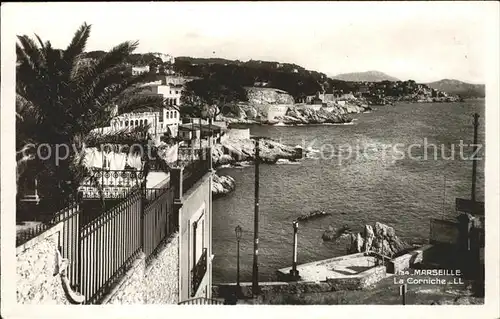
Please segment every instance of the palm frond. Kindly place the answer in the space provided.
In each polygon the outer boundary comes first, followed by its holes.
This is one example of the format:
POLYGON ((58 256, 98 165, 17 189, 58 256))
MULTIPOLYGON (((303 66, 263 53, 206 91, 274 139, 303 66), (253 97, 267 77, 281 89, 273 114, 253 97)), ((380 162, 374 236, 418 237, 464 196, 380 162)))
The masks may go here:
POLYGON ((150 127, 148 123, 148 125, 144 125, 135 127, 131 129, 124 129, 115 131, 108 133, 102 133, 98 131, 94 131, 88 134, 85 140, 85 145, 88 147, 97 147, 101 145, 107 144, 122 145, 126 145, 130 146, 140 144, 146 144, 149 139, 149 134, 148 132, 150 127))
MULTIPOLYGON (((34 41, 26 35, 22 36, 17 36, 18 40, 21 44, 21 50, 22 54, 32 68, 39 67, 42 62, 43 62, 41 52, 34 41)), ((16 50, 19 54, 21 52, 16 49, 16 50)))
POLYGON ((129 96, 128 98, 123 98, 120 102, 118 110, 118 114, 130 113, 131 112, 143 109, 148 109, 152 111, 156 110, 160 110, 164 104, 164 100, 162 96, 150 95, 137 95, 133 96, 129 96))
POLYGON ((78 74, 76 81, 83 85, 92 83, 96 77, 102 74, 107 70, 114 67, 125 63, 127 57, 138 47, 138 42, 128 42, 128 41, 120 44, 111 49, 111 50, 98 60, 96 64, 91 68, 82 74, 78 74))
POLYGON ((76 58, 80 56, 84 52, 89 36, 90 36, 91 26, 86 23, 84 23, 76 32, 71 42, 66 49, 63 54, 63 58, 68 64, 72 64, 67 66, 72 68, 75 62, 76 62, 76 58))

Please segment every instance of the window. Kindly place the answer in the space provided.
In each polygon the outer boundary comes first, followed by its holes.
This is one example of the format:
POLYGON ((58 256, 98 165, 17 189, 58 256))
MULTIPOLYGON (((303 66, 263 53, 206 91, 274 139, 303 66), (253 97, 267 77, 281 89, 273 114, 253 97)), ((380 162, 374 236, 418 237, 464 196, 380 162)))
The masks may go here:
POLYGON ((177 90, 176 89, 175 94, 179 94, 179 91, 177 90))
POLYGON ((141 118, 140 123, 141 127, 143 124, 143 120, 141 118))
POLYGON ((127 121, 129 120, 125 121, 125 126, 129 127, 127 126, 129 126, 129 121, 127 121))
POLYGON ((170 117, 170 112, 167 111, 166 116, 167 119, 171 118, 170 117))
POLYGON ((139 125, 139 121, 137 120, 135 120, 135 126, 138 126, 139 125))
POLYGON ((204 242, 205 228, 204 217, 205 209, 204 204, 193 216, 190 221, 189 247, 190 249, 189 254, 190 262, 189 260, 190 274, 190 293, 193 298, 196 294, 202 281, 206 274, 207 268, 207 254, 208 252, 204 242))
POLYGON ((148 124, 148 120, 146 118, 144 121, 145 126, 146 125, 148 124))
POLYGON ((193 253, 193 259, 192 268, 194 268, 202 255, 204 246, 204 211, 203 211, 201 216, 200 217, 197 221, 193 222, 192 226, 193 234, 192 238, 193 244, 192 255, 193 253))

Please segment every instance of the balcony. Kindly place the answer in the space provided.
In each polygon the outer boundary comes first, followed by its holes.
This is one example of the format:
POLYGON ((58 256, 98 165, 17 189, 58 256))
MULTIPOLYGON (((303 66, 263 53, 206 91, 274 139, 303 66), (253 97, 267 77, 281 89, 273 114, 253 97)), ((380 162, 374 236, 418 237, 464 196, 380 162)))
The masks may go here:
POLYGON ((194 297, 206 273, 207 269, 207 248, 203 248, 203 252, 195 266, 191 271, 191 297, 194 297))

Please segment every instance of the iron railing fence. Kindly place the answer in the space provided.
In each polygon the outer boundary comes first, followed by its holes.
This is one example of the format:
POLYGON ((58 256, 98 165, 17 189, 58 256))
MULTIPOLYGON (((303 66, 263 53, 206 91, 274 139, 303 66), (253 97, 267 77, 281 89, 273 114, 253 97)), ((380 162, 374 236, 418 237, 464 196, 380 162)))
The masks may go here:
POLYGON ((154 201, 163 194, 166 190, 171 188, 170 181, 168 181, 159 188, 148 188, 146 189, 145 200, 145 207, 147 207, 150 203, 154 201))
POLYGON ((69 262, 67 270, 67 276, 70 282, 70 286, 74 288, 79 287, 79 261, 80 255, 79 234, 81 203, 82 202, 78 201, 57 213, 51 222, 53 224, 63 223, 62 232, 59 238, 59 247, 62 257, 67 258, 69 262))
POLYGON ((192 161, 188 163, 184 166, 183 177, 183 193, 187 192, 194 184, 202 178, 205 174, 209 172, 210 168, 210 160, 208 157, 210 153, 209 149, 202 149, 197 160, 192 161))
MULTIPOLYGON (((73 204, 60 211, 48 222, 42 223, 28 231, 19 233, 15 240, 19 245, 51 228, 55 225, 63 223, 59 246, 62 256, 70 261, 68 276, 72 288, 84 295, 86 304, 98 304, 130 267, 133 261, 143 252, 146 256, 146 263, 150 262, 164 242, 178 229, 178 215, 174 207, 175 187, 168 182, 161 188, 148 189, 135 186, 131 187, 126 195, 111 201, 107 200, 104 213, 100 201, 96 200, 86 200, 82 196, 73 204), (90 201, 97 206, 92 209, 92 215, 87 207, 90 201)), ((196 272, 196 278, 206 271, 206 251, 203 257, 205 266, 199 265, 196 272)))
POLYGON ((198 261, 194 267, 191 271, 191 296, 194 297, 206 273, 207 269, 207 248, 203 248, 203 252, 198 261))
POLYGON ((104 199, 118 199, 127 197, 131 190, 141 186, 144 181, 144 171, 130 170, 115 170, 93 169, 90 176, 86 177, 82 182, 79 189, 85 199, 99 199, 104 197, 104 199), (102 195, 99 189, 101 189, 102 195))
POLYGON ((143 251, 146 257, 146 264, 149 264, 165 240, 178 229, 178 218, 173 205, 175 193, 173 187, 167 187, 169 188, 155 189, 146 189, 146 200, 143 212, 143 251))
POLYGON ((221 300, 209 298, 202 297, 198 297, 198 298, 189 299, 178 303, 180 305, 224 305, 224 302, 221 300))
POLYGON ((80 232, 81 286, 80 292, 84 295, 87 304, 98 302, 127 270, 133 261, 140 253, 142 249, 141 241, 142 231, 141 223, 143 194, 140 189, 132 193, 120 203, 97 218, 90 223, 81 228, 80 232))
POLYGON ((48 223, 37 222, 33 222, 29 224, 22 225, 26 228, 19 227, 16 231, 16 248, 24 244, 30 240, 40 235, 55 226, 48 223))

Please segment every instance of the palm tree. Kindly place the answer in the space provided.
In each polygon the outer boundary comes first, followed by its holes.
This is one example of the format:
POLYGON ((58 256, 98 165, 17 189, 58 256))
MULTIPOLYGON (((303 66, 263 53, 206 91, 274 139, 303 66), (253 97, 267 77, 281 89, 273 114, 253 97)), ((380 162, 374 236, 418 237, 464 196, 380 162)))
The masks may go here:
POLYGON ((138 95, 143 89, 138 84, 144 81, 145 75, 133 75, 125 64, 128 58, 137 47, 139 42, 124 42, 116 46, 100 58, 79 63, 83 54, 90 35, 91 25, 84 23, 76 32, 68 47, 63 50, 53 48, 50 41, 43 42, 36 34, 34 40, 25 35, 18 37, 16 48, 17 57, 16 84, 17 139, 16 146, 18 151, 24 150, 18 157, 18 186, 22 180, 31 179, 36 176, 39 181, 41 195, 64 198, 75 191, 81 181, 83 165, 76 161, 77 157, 72 148, 74 144, 79 151, 85 144, 86 138, 93 128, 108 125, 118 106, 118 114, 125 113, 147 106, 155 107, 164 104, 160 96, 138 95), (52 156, 45 160, 33 154, 34 147, 45 143, 51 146, 52 156), (70 155, 66 160, 56 161, 54 152, 57 144, 69 145, 70 155))

